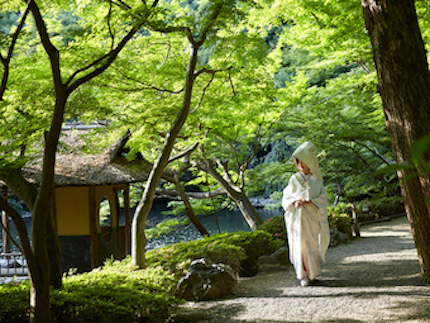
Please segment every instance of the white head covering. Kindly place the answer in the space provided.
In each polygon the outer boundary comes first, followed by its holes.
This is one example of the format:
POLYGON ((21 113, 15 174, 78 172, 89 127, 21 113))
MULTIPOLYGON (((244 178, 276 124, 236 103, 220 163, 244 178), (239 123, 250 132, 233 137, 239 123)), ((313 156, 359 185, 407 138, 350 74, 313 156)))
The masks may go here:
POLYGON ((292 157, 295 157, 301 161, 308 166, 310 170, 318 179, 322 179, 322 175, 320 170, 319 165, 317 158, 317 149, 315 145, 311 142, 307 141, 302 144, 293 152, 292 157))

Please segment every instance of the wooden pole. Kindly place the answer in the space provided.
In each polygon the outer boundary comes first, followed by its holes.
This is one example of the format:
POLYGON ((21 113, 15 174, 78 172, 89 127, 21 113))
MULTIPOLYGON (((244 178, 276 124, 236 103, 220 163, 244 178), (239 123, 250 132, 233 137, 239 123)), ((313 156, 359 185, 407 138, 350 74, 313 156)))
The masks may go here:
MULTIPOLYGON (((7 230, 2 229, 3 245, 3 252, 5 253, 9 253, 11 252, 10 243, 10 239, 6 231, 7 230)), ((2 219, 3 227, 6 228, 10 233, 10 223, 8 214, 3 209, 2 214, 2 216, 1 221, 2 219)), ((5 200, 7 200, 8 192, 7 193, 8 190, 6 186, 3 186, 2 191, 2 195, 5 200)))
POLYGON ((89 204, 90 238, 90 245, 91 267, 93 268, 99 266, 98 259, 98 247, 97 224, 96 213, 95 190, 95 186, 89 186, 89 204))
POLYGON ((127 184, 127 186, 124 190, 123 196, 124 200, 124 205, 125 225, 125 255, 129 255, 131 252, 131 242, 130 238, 131 232, 131 215, 130 204, 129 191, 129 187, 127 184))

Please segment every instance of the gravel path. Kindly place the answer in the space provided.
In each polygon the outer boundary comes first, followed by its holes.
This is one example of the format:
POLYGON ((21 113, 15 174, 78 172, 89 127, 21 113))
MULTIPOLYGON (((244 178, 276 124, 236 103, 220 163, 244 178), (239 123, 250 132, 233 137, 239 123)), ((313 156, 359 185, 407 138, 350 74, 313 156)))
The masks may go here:
POLYGON ((322 268, 322 275, 314 286, 300 287, 292 268, 287 271, 261 274, 250 278, 241 278, 234 296, 222 300, 201 302, 189 302, 184 306, 188 311, 193 309, 207 318, 200 321, 194 317, 193 321, 201 323, 238 323, 242 322, 269 323, 304 322, 358 323, 363 322, 430 322, 430 285, 423 284, 420 278, 417 254, 406 217, 361 227, 361 238, 354 239, 351 243, 328 249, 325 263, 322 268))

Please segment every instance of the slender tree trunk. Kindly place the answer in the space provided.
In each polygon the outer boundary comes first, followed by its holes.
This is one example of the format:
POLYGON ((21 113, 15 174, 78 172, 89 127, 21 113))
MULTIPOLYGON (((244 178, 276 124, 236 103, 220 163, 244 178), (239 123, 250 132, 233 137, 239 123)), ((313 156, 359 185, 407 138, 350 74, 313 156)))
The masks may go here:
POLYGON ((198 163, 198 167, 203 170, 209 174, 219 183, 226 193, 228 197, 234 201, 240 210, 244 218, 252 230, 255 231, 263 222, 261 218, 255 210, 244 191, 232 183, 229 179, 225 178, 228 175, 223 176, 217 172, 212 165, 213 163, 209 160, 203 160, 198 163))
POLYGON ((31 322, 36 323, 47 323, 51 321, 49 303, 50 294, 49 291, 51 273, 50 270, 47 244, 46 231, 48 224, 48 218, 52 210, 52 204, 54 192, 54 170, 56 158, 56 152, 62 124, 63 120, 65 105, 68 97, 65 86, 57 85, 56 90, 56 100, 55 107, 50 129, 46 139, 43 160, 42 183, 33 208, 32 231, 32 247, 37 263, 37 273, 31 272, 30 304, 34 312, 31 316, 31 322))
POLYGON ((250 202, 248 196, 242 190, 239 192, 235 191, 235 194, 232 194, 232 199, 234 200, 242 214, 252 230, 254 231, 258 229, 258 228, 263 222, 261 218, 255 210, 255 209, 250 202))
POLYGON ((46 240, 48 256, 49 260, 50 276, 50 284, 53 288, 58 289, 62 287, 62 279, 63 271, 62 273, 61 251, 59 238, 58 236, 53 207, 51 207, 48 214, 46 226, 46 240))
MULTIPOLYGON (((62 284, 62 275, 61 252, 54 216, 54 213, 51 207, 48 214, 46 233, 47 244, 49 261, 51 270, 50 285, 55 288, 61 288, 62 284)), ((38 192, 37 187, 25 180, 20 170, 9 170, 6 175, 2 176, 8 187, 13 191, 16 196, 22 200, 32 213, 33 211, 35 202, 38 192)), ((20 241, 23 241, 24 237, 20 237, 20 241)), ((27 234, 24 239, 28 239, 27 234)))
POLYGON ((176 189, 183 202, 185 206, 186 213, 188 217, 190 220, 198 230, 203 237, 205 236, 209 236, 209 234, 199 219, 195 214, 184 189, 180 182, 180 174, 176 174, 178 175, 175 175, 175 181, 176 189))
MULTIPOLYGON (((414 141, 430 133, 430 119, 429 115, 430 99, 430 77, 425 49, 419 27, 413 0, 361 0, 364 19, 373 47, 375 61, 378 74, 378 90, 381 96, 386 120, 386 128, 390 135, 397 162, 402 163, 410 160, 409 148, 414 141)), ((418 253, 421 273, 425 282, 430 282, 430 209, 425 203, 425 199, 430 192, 430 183, 429 176, 422 168, 418 166, 419 176, 408 180, 409 171, 398 171, 402 192, 405 198, 406 209, 418 253)), ((426 161, 430 160, 429 151, 423 156, 426 161)))
POLYGON ((166 136, 162 151, 157 160, 154 164, 149 176, 143 195, 136 209, 132 224, 132 264, 141 268, 145 268, 145 253, 146 237, 144 231, 147 218, 153 203, 153 200, 157 186, 163 174, 164 169, 166 166, 177 136, 188 116, 191 102, 192 91, 194 80, 194 72, 196 67, 198 50, 198 46, 191 45, 190 56, 189 62, 187 68, 187 72, 183 102, 182 106, 173 125, 166 136))

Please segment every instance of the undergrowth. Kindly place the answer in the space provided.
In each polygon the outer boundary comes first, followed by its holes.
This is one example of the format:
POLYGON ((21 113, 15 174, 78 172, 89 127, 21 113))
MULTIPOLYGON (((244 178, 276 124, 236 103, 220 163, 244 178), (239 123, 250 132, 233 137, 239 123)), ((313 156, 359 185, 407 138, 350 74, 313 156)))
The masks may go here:
MULTIPOLYGON (((103 323, 134 322, 159 323, 165 322, 181 301, 173 296, 179 278, 186 273, 188 265, 195 259, 204 258, 215 263, 224 263, 229 265, 243 276, 249 276, 257 274, 257 258, 262 255, 272 253, 285 244, 284 235, 279 229, 280 219, 267 221, 259 230, 252 232, 223 233, 191 242, 183 242, 146 252, 147 269, 138 270, 132 266, 129 257, 121 261, 107 260, 103 266, 87 273, 63 277, 63 287, 59 290, 51 290, 50 306, 52 322, 72 323, 97 322, 103 323)), ((28 281, 0 284, 0 322, 29 322, 29 293, 30 285, 28 281)))
MULTIPOLYGON (((172 274, 160 267, 143 270, 135 270, 128 259, 122 262, 116 261, 109 261, 102 267, 87 273, 65 277, 63 279, 63 288, 59 290, 51 289, 50 307, 52 322, 62 322, 66 323, 102 322, 110 323, 119 322, 164 322, 175 305, 182 302, 172 296, 172 289, 176 282, 172 274)), ((0 317, 0 322, 28 322, 30 310, 29 301, 29 281, 22 281, 0 285, 0 296, 1 300, 0 317)))

